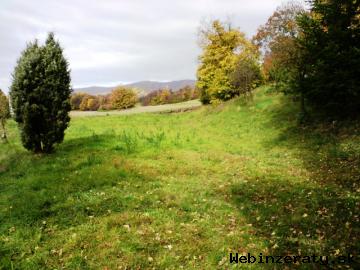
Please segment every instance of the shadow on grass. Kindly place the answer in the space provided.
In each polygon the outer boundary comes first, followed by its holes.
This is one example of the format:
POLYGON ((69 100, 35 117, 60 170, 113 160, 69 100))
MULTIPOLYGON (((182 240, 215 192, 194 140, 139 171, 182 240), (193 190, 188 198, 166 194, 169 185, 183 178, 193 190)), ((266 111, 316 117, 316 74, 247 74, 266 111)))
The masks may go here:
POLYGON ((232 191, 235 203, 255 229, 257 234, 268 243, 269 251, 268 255, 305 255, 329 256, 330 260, 338 256, 347 256, 351 253, 355 258, 355 263, 330 264, 325 267, 318 264, 311 264, 290 265, 290 268, 311 269, 360 269, 359 250, 360 252, 359 203, 358 194, 359 190, 360 160, 359 123, 328 124, 301 126, 297 124, 293 108, 278 107, 277 110, 270 112, 274 115, 268 125, 281 131, 277 138, 264 142, 264 147, 269 151, 274 147, 279 147, 296 154, 310 178, 299 181, 285 179, 287 175, 280 177, 274 177, 264 174, 262 178, 252 179, 248 182, 233 186, 232 191))
POLYGON ((57 147, 56 152, 49 155, 35 155, 21 151, 12 153, 7 158, 4 168, 0 173, 1 179, 0 185, 2 193, 0 198, 0 202, 4 210, 0 212, 1 232, 5 233, 11 226, 40 226, 45 219, 50 219, 60 227, 75 226, 88 221, 88 217, 106 215, 108 211, 119 212, 135 203, 121 197, 127 195, 120 192, 110 192, 106 195, 96 194, 97 190, 118 190, 124 182, 133 186, 134 191, 139 184, 143 186, 149 185, 153 180, 130 168, 121 162, 128 153, 122 148, 109 148, 109 141, 116 140, 113 136, 105 135, 91 136, 67 140, 61 145, 57 147))
MULTIPOLYGON (((47 257, 52 253, 34 256, 36 246, 51 245, 54 237, 59 239, 78 226, 86 226, 98 222, 91 220, 119 213, 148 211, 158 206, 144 191, 154 189, 157 180, 137 170, 128 159, 131 149, 126 147, 126 143, 120 140, 130 140, 128 137, 104 134, 66 140, 56 148, 55 152, 49 155, 35 155, 22 150, 13 151, 8 156, 0 174, 1 179, 0 184, 0 268, 9 269, 22 269, 28 262, 23 257, 33 257, 38 260, 32 269, 38 269, 41 264, 45 269, 47 257)), ((70 260, 76 269, 85 268, 84 261, 79 257, 80 261, 70 260)), ((120 228, 124 227, 119 223, 120 228)))

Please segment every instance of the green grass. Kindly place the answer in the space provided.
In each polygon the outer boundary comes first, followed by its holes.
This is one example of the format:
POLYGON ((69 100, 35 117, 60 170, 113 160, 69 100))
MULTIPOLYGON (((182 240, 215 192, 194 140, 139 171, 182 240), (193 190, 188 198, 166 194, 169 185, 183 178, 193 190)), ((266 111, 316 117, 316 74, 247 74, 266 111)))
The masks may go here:
MULTIPOLYGON (((16 124, 12 121, 8 122, 9 144, 0 143, 0 269, 226 269, 240 267, 229 263, 229 252, 275 255, 336 255, 359 254, 359 202, 360 144, 359 123, 300 127, 297 123, 297 106, 283 96, 267 93, 265 87, 257 90, 254 101, 246 104, 238 98, 216 108, 208 107, 192 112, 176 114, 143 114, 127 116, 110 116, 73 118, 64 140, 51 155, 34 155, 22 149, 16 124)), ((283 269, 286 265, 246 264, 240 266, 246 269, 283 269)), ((287 265, 289 269, 318 269, 320 265, 287 265)), ((356 269, 359 265, 348 265, 346 269, 356 269)))

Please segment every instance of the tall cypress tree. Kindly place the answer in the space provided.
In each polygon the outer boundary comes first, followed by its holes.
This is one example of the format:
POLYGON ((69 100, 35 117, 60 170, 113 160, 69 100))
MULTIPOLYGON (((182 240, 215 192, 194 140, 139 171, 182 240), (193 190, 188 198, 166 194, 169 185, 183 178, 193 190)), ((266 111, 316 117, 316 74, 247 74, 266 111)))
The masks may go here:
POLYGON ((70 104, 71 84, 70 73, 67 60, 64 58, 62 49, 59 44, 54 38, 54 34, 50 32, 44 46, 39 46, 37 41, 29 44, 22 54, 13 73, 13 81, 10 92, 12 106, 14 111, 15 119, 18 123, 20 128, 22 143, 25 148, 34 152, 43 152, 48 153, 53 150, 54 144, 63 142, 64 132, 68 125, 70 119, 68 113, 71 108, 70 104))

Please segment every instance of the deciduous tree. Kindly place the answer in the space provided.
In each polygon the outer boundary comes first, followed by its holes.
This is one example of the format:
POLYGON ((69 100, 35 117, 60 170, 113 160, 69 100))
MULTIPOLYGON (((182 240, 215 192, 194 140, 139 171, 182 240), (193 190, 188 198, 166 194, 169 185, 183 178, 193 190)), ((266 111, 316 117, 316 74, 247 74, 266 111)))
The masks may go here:
POLYGON ((239 59, 234 71, 231 75, 231 83, 238 91, 240 95, 244 95, 249 96, 254 88, 255 88, 261 84, 263 78, 260 67, 257 60, 252 57, 252 55, 242 55, 239 59))
POLYGON ((231 27, 231 23, 223 23, 215 19, 210 26, 202 28, 200 32, 200 45, 203 51, 199 58, 200 64, 197 71, 197 87, 201 93, 201 101, 206 104, 218 100, 227 100, 239 95, 239 91, 231 81, 231 76, 233 73, 239 60, 241 55, 256 55, 257 51, 250 41, 246 39, 245 35, 237 29, 231 27))
POLYGON ((289 1, 276 9, 276 11, 272 14, 264 25, 260 26, 256 34, 253 38, 253 42, 257 45, 264 55, 263 60, 263 68, 265 76, 269 81, 277 83, 277 85, 282 90, 289 86, 289 82, 293 73, 293 69, 297 69, 297 60, 299 48, 296 43, 296 39, 301 31, 297 22, 297 17, 306 12, 304 8, 298 1, 289 1))
POLYGON ((119 109, 117 110, 124 109, 134 107, 137 101, 137 95, 134 91, 134 90, 122 87, 117 87, 119 88, 116 88, 112 91, 110 99, 111 99, 111 104, 114 109, 119 109))
POLYGON ((85 93, 73 93, 71 96, 70 101, 71 105, 71 109, 74 110, 79 110, 80 108, 80 104, 81 104, 84 97, 88 95, 85 93))

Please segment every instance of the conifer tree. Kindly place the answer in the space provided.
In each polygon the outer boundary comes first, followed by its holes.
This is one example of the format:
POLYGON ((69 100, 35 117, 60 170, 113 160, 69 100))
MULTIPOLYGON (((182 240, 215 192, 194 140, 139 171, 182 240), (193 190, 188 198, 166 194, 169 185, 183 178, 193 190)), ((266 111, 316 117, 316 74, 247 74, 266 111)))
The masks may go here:
POLYGON ((346 117, 360 114, 360 108, 360 1, 346 0, 311 0, 312 9, 310 14, 305 14, 300 18, 299 23, 302 33, 298 40, 303 52, 303 57, 307 65, 306 73, 303 80, 297 81, 306 99, 314 109, 328 116, 335 117, 346 117))
POLYGON ((11 102, 14 112, 16 122, 18 122, 21 133, 21 137, 22 143, 25 148, 34 152, 43 152, 48 153, 53 150, 54 144, 63 142, 64 132, 68 125, 70 119, 68 113, 71 109, 70 102, 70 96, 71 92, 70 83, 70 73, 67 60, 63 57, 63 51, 59 44, 55 39, 53 33, 49 33, 45 45, 39 46, 37 41, 29 44, 22 54, 17 63, 13 76, 13 80, 10 92, 11 102))

